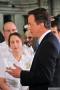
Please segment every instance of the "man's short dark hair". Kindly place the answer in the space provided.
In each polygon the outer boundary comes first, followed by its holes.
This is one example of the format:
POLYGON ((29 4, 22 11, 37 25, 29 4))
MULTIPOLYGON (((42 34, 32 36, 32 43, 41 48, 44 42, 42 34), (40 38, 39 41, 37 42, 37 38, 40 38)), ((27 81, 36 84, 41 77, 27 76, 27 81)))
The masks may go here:
POLYGON ((60 33, 60 14, 56 16, 55 19, 56 27, 57 25, 57 29, 60 33))
POLYGON ((28 12, 28 17, 30 15, 34 15, 36 23, 38 24, 42 22, 43 22, 46 28, 50 29, 51 25, 50 16, 45 8, 38 8, 33 10, 32 10, 28 12))

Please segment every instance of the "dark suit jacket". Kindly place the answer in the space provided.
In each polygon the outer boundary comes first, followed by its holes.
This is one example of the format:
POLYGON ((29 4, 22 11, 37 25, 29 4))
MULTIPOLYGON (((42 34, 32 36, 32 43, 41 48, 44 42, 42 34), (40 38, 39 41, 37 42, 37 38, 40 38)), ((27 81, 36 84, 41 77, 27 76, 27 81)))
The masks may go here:
POLYGON ((53 87, 60 87, 60 51, 57 59, 56 62, 56 66, 55 69, 56 67, 53 80, 53 87))
POLYGON ((0 43, 1 43, 5 40, 3 35, 0 31, 0 43))
POLYGON ((59 51, 59 43, 56 37, 51 33, 51 32, 47 34, 42 41, 37 50, 34 58, 33 61, 30 71, 22 71, 21 74, 20 78, 21 76, 21 81, 22 85, 28 85, 29 86, 29 90, 44 90, 47 89, 45 90, 49 89, 47 88, 51 86, 49 85, 52 85, 52 83, 54 75, 56 63, 56 61, 59 51))

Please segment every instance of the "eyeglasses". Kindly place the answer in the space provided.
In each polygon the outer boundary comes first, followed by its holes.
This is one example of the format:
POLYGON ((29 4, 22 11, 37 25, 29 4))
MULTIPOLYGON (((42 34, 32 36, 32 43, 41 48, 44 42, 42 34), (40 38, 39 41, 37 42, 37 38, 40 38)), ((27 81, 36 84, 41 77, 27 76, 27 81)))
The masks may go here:
POLYGON ((9 32, 10 33, 11 31, 15 32, 14 31, 18 32, 17 31, 16 29, 12 29, 12 30, 4 30, 4 32, 9 32))
POLYGON ((8 30, 4 30, 4 32, 11 32, 8 30))

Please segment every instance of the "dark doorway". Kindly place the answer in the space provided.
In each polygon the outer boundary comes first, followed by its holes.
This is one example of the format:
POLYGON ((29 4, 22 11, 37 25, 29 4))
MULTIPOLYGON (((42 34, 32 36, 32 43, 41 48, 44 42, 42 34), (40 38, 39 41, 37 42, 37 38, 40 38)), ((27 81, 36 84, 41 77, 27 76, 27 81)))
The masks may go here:
POLYGON ((4 17, 4 23, 8 21, 11 21, 11 15, 4 15, 3 19, 4 17))

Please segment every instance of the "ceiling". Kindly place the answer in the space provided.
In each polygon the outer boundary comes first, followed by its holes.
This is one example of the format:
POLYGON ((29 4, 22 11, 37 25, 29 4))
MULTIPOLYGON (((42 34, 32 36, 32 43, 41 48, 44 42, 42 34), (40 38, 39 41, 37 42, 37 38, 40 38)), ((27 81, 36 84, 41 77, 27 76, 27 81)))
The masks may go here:
POLYGON ((18 4, 28 4, 37 3, 37 0, 9 0, 13 3, 18 4))
POLYGON ((24 4, 32 4, 37 3, 38 0, 0 0, 0 3, 5 4, 3 3, 8 4, 6 3, 13 4, 19 5, 24 4))
POLYGON ((0 11, 2 12, 6 11, 8 14, 8 11, 13 12, 14 12, 14 11, 19 13, 20 11, 20 13, 23 12, 24 12, 24 13, 33 8, 39 7, 38 6, 38 1, 41 1, 39 0, 0 0, 0 11))

